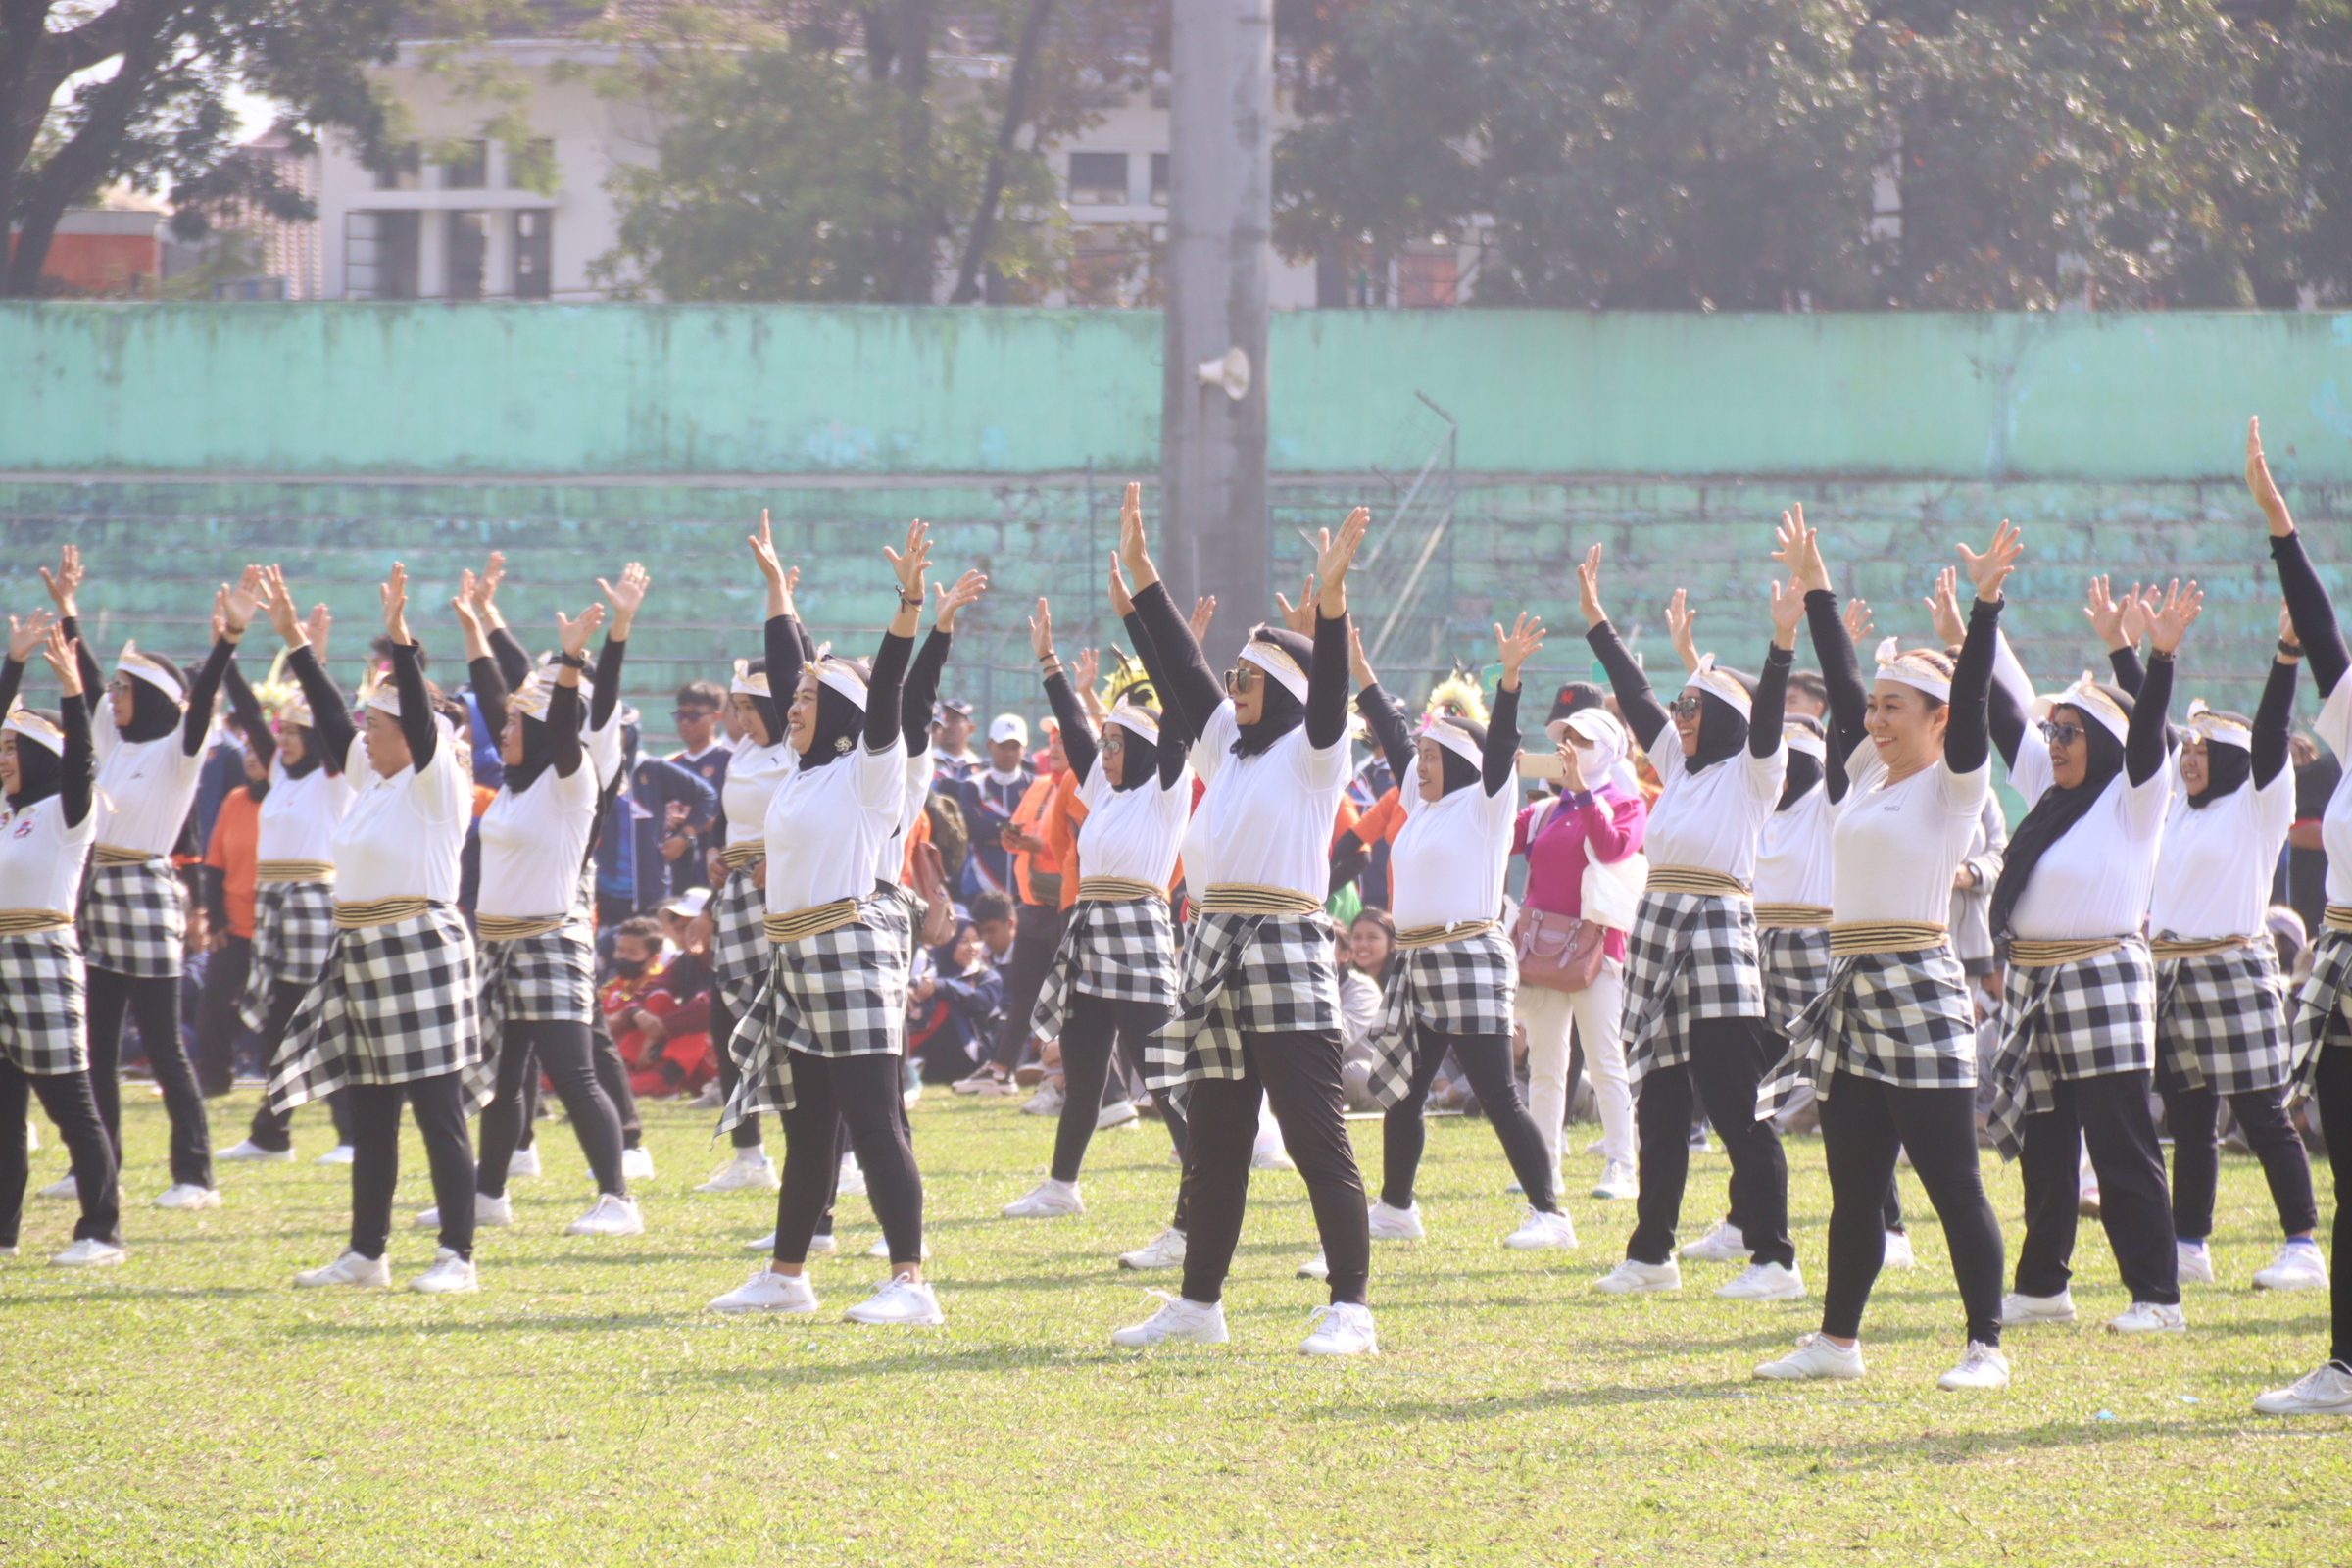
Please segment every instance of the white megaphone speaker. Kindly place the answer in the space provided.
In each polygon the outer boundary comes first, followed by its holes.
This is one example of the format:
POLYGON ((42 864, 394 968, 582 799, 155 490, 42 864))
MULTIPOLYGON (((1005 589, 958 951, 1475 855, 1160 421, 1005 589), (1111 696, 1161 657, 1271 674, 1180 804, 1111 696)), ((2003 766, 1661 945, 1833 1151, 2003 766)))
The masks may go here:
POLYGON ((1238 347, 1228 348, 1223 356, 1202 361, 1197 366, 1197 377, 1201 384, 1222 389, 1231 400, 1238 401, 1248 395, 1251 382, 1250 362, 1245 351, 1238 347))

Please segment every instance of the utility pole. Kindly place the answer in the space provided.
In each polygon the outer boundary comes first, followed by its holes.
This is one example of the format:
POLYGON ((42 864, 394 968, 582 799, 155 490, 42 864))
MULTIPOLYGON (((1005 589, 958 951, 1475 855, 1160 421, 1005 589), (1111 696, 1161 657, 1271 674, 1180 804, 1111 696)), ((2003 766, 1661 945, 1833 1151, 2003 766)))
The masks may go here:
POLYGON ((1172 26, 1171 154, 1164 348, 1160 527, 1169 576, 1184 607, 1195 594, 1215 594, 1221 609, 1212 630, 1212 659, 1230 654, 1270 608, 1267 490, 1267 258, 1271 224, 1270 159, 1273 108, 1273 24, 1271 0, 1177 0, 1172 26))

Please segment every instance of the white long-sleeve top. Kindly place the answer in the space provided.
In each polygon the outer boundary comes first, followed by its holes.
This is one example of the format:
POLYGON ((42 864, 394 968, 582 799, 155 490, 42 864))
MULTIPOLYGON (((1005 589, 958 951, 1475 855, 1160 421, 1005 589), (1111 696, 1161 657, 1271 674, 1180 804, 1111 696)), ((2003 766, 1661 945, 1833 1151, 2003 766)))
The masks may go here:
POLYGON ((75 911, 85 863, 95 838, 98 809, 94 801, 78 824, 69 827, 64 820, 64 802, 54 793, 21 809, 13 809, 0 798, 0 908, 53 911, 71 916, 75 911))
POLYGON ((905 866, 906 836, 923 812, 937 766, 928 749, 921 753, 906 756, 903 764, 902 788, 896 825, 879 850, 874 870, 875 878, 895 884, 900 884, 905 866))
POLYGON ((1174 781, 1163 788, 1156 773, 1133 789, 1118 789, 1109 782, 1100 757, 1077 794, 1088 812, 1077 834, 1078 859, 1086 875, 1124 878, 1165 888, 1173 876, 1191 810, 1194 776, 1190 767, 1180 768, 1174 781))
POLYGON ((777 789, 797 770, 797 758, 787 737, 767 747, 745 743, 734 752, 720 794, 722 809, 726 822, 726 845, 764 840, 767 812, 777 789))
POLYGON ((481 870, 476 907, 477 914, 511 918, 535 918, 568 914, 579 898, 589 842, 595 830, 600 790, 593 758, 585 755, 569 777, 561 776, 551 763, 520 795, 502 787, 480 819, 481 870))
MULTIPOLYGON (((2336 906, 2352 905, 2352 767, 2346 767, 2322 813, 2322 839, 2327 858, 2326 903, 2336 906)), ((2323 706, 2314 727, 2318 735, 2340 759, 2352 757, 2352 674, 2339 681, 2323 706)))
POLYGON ((1329 894, 1329 848, 1349 770, 1346 738, 1320 749, 1309 744, 1302 722, 1255 756, 1245 758, 1231 753, 1240 730, 1231 700, 1221 701, 1191 750, 1192 766, 1207 783, 1192 817, 1182 846, 1190 884, 1201 893, 1217 885, 1248 884, 1298 892, 1320 905, 1329 894))
MULTIPOLYGON (((2173 769, 2161 766, 2143 784, 2132 784, 2127 765, 2110 780, 2088 811, 2044 851, 2010 914, 2011 936, 2031 940, 2094 939, 2139 932, 2148 910, 2162 832, 2173 792, 2173 769)), ((2028 726, 2011 772, 2012 782, 2030 804, 2055 785, 2047 746, 2036 728, 2028 726)))
POLYGON ((125 739, 116 725, 111 702, 101 693, 92 715, 92 741, 97 763, 95 806, 96 842, 152 856, 169 856, 176 845, 199 787, 202 769, 217 730, 209 729, 192 757, 183 748, 184 728, 177 723, 163 737, 141 743, 125 739))
POLYGON ((2295 812, 2293 769, 2284 765, 2269 784, 2258 789, 2250 777, 2231 793, 2201 808, 2191 806, 2185 786, 2178 777, 2176 758, 2173 801, 2164 825, 2156 862, 2148 924, 2149 933, 2193 941, 2263 934, 2273 877, 2295 812))
POLYGON ((459 758, 459 741, 443 731, 430 761, 421 773, 412 764, 385 778, 368 765, 365 741, 355 738, 345 760, 345 776, 363 781, 347 812, 330 837, 330 858, 336 868, 336 902, 362 904, 395 898, 420 897, 435 903, 456 903, 460 888, 462 852, 471 813, 471 779, 459 758))
MULTIPOLYGON (((349 773, 332 773, 322 764, 297 779, 286 771, 282 752, 271 760, 270 789, 258 808, 256 858, 261 861, 331 862, 333 834, 349 810, 358 792, 349 773)), ((365 757, 364 739, 355 749, 365 757)))
POLYGON ((1826 784, 1818 784, 1787 809, 1769 812, 1759 832, 1754 870, 1753 891, 1755 903, 1833 906, 1834 812, 1826 784))
POLYGON ((1786 781, 1787 747, 1783 743, 1765 758, 1757 758, 1743 745, 1738 753, 1694 774, 1687 770, 1678 734, 1671 723, 1659 732, 1655 749, 1645 749, 1662 784, 1661 794, 1649 809, 1643 849, 1653 865, 1675 865, 1716 871, 1752 885, 1755 877, 1758 841, 1786 781))
POLYGON ((1392 914, 1398 929, 1479 922, 1499 916, 1518 805, 1514 777, 1490 796, 1482 778, 1428 803, 1421 798, 1420 759, 1417 753, 1396 788, 1406 821, 1392 847, 1390 862, 1392 914))
POLYGON ((1939 755, 1931 765, 1893 784, 1875 745, 1866 740, 1849 759, 1849 789, 1834 809, 1832 923, 1901 922, 1943 924, 1948 916, 1953 876, 1976 840, 1983 805, 1990 786, 1990 761, 1966 774, 1956 774, 1939 755))
POLYGON ((906 750, 903 738, 895 733, 880 751, 859 744, 824 766, 795 769, 774 791, 763 825, 766 847, 765 910, 774 916, 873 893, 879 853, 897 831, 904 793, 906 750))

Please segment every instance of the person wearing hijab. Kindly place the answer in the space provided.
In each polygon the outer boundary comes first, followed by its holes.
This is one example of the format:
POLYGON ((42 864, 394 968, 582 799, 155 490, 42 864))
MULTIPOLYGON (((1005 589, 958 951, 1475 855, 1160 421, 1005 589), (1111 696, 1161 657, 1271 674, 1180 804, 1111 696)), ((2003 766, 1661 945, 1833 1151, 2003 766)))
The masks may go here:
POLYGON ((1368 1220, 1375 1239, 1419 1240, 1427 1233, 1413 1192, 1425 1141, 1424 1108, 1431 1085, 1449 1053, 1467 1076, 1527 1198, 1525 1214, 1501 1245, 1518 1250, 1571 1249, 1578 1245, 1574 1225, 1559 1207, 1545 1141, 1521 1102, 1513 1074, 1511 1031, 1518 969, 1502 920, 1505 873, 1515 820, 1520 671, 1544 641, 1543 624, 1522 612, 1510 631, 1494 626, 1501 671, 1493 711, 1484 724, 1432 710, 1412 737, 1401 709, 1382 689, 1357 640, 1350 646, 1360 708, 1396 774, 1407 819, 1394 851, 1395 959, 1385 980, 1383 1013, 1369 1040, 1373 1062, 1409 1062, 1407 1090, 1385 1108, 1383 1189, 1368 1220))
POLYGON ((86 968, 91 1089, 120 1163, 122 1151, 118 1061, 125 1017, 134 1015, 171 1125, 172 1185, 154 1200, 159 1207, 196 1210, 220 1205, 213 1184, 207 1109, 180 1035, 180 976, 185 941, 185 895, 171 860, 197 791, 213 729, 213 706, 237 637, 222 632, 192 684, 172 661, 125 644, 113 683, 106 684, 82 635, 76 604, 85 569, 75 546, 64 546, 57 573, 40 568, 69 640, 75 644, 84 692, 108 691, 91 715, 98 769, 96 841, 76 921, 86 968))
POLYGON ((720 1125, 724 1131, 751 1114, 780 1114, 786 1146, 770 1262, 742 1286, 712 1300, 712 1310, 811 1313, 820 1306, 805 1267, 839 1173, 838 1137, 845 1123, 883 1231, 892 1273, 845 1317, 860 1324, 937 1325, 945 1320, 935 1293, 923 1280, 923 1190, 906 1130, 902 1090, 912 935, 908 902, 896 888, 877 888, 875 870, 882 846, 901 830, 906 757, 901 695, 923 608, 930 544, 924 523, 910 523, 903 552, 884 549, 897 576, 899 604, 870 667, 818 650, 798 663, 797 622, 786 615, 788 584, 764 517, 750 546, 768 588, 767 664, 770 671, 799 668, 785 728, 796 765, 771 796, 765 822, 764 900, 770 967, 728 1042, 739 1073, 720 1125))
MULTIPOLYGON (((1002 1211, 1012 1219, 1084 1213, 1077 1180, 1110 1080, 1113 1043, 1133 1067, 1143 1070, 1145 1044, 1166 1024, 1177 995, 1176 941, 1167 898, 1192 802, 1192 774, 1177 737, 1187 730, 1163 694, 1159 712, 1123 700, 1102 721, 1100 742, 1054 650, 1050 605, 1042 598, 1031 622, 1032 644, 1085 814, 1076 838, 1081 874, 1076 901, 1029 1023, 1035 1038, 1059 1041, 1065 1086, 1048 1179, 1002 1211)), ((1150 635, 1121 582, 1112 578, 1112 604, 1159 694, 1170 693, 1150 635)), ((1181 1250, 1189 1230, 1180 1188, 1176 1211, 1155 1248, 1181 1250)), ((1180 1161, 1188 1142, 1180 1109, 1168 1122, 1180 1161)))
POLYGON ((1652 863, 1628 950, 1623 1033, 1640 1132, 1639 1220, 1622 1262, 1593 1286, 1606 1295, 1679 1290, 1674 1239, 1686 1184, 1693 1099, 1703 1104, 1732 1161, 1731 1202, 1753 1261, 1716 1294, 1727 1299, 1772 1300, 1801 1298, 1805 1289, 1787 1229, 1787 1167, 1776 1131, 1752 1113, 1763 1073, 1765 1002, 1751 894, 1758 837, 1785 786, 1784 700, 1801 604, 1775 585, 1774 630, 1761 677, 1749 679, 1702 658, 1668 711, 1610 624, 1597 594, 1602 548, 1594 545, 1580 567, 1580 597, 1590 644, 1608 673, 1627 723, 1659 773, 1663 789, 1648 817, 1645 850, 1652 863))
MULTIPOLYGON (((1197 897, 1176 1017, 1150 1046, 1152 1090, 1176 1097, 1187 1119, 1188 1246, 1180 1294, 1147 1320, 1113 1332, 1113 1344, 1140 1347, 1174 1339, 1222 1344, 1228 1336, 1220 1298, 1244 1217, 1262 1102, 1268 1104, 1306 1188, 1323 1250, 1330 1299, 1299 1348, 1304 1354, 1368 1354, 1379 1348, 1368 1304, 1369 1238, 1364 1190, 1344 1117, 1344 1041, 1333 948, 1338 929, 1324 910, 1333 824, 1349 776, 1347 727, 1348 616, 1345 576, 1369 520, 1364 508, 1319 539, 1313 635, 1259 625, 1221 685, 1151 562, 1138 502, 1123 507, 1120 553, 1137 610, 1168 676, 1161 690, 1205 785, 1182 844, 1187 880, 1197 897)), ((1374 1070, 1373 1095, 1385 1105, 1402 1091, 1402 1074, 1390 1062, 1374 1070)))
POLYGON ((2132 1304, 2107 1325, 2118 1334, 2183 1329, 2170 1195, 2148 1102, 2156 1052, 2157 974, 2143 932, 2172 785, 2165 745, 2176 649, 2202 607, 2198 587, 2174 583, 2148 617, 2153 654, 2138 697, 2084 675, 2052 699, 2036 700, 2032 729, 2007 687, 1995 681, 1989 726, 2030 810, 2013 835, 1989 906, 1989 923, 2008 953, 1989 1131, 2004 1156, 2021 1161, 2027 1227, 2002 1321, 2009 1326, 2073 1320, 2077 1313, 2068 1286, 2079 1209, 2079 1151, 2086 1146, 2102 1194, 2100 1214, 2132 1304))
POLYGON ((84 1014, 84 970, 72 913, 96 827, 93 748, 79 656, 62 627, 38 612, 22 622, 12 615, 6 661, 0 664, 0 1257, 17 1254, 28 1168, 24 1118, 34 1097, 59 1129, 71 1160, 80 1212, 72 1244, 50 1258, 57 1267, 104 1266, 123 1263, 114 1145, 103 1125, 90 1087, 84 1014), (37 649, 59 682, 62 697, 55 712, 21 707, 19 693, 26 662, 37 649))
POLYGON ((1838 784, 1831 814, 1829 972, 1788 1024, 1788 1052, 1759 1097, 1756 1115, 1775 1115, 1803 1084, 1816 1093, 1833 1198, 1821 1328, 1787 1355, 1753 1368, 1756 1378, 1781 1381, 1862 1377, 1859 1327, 1888 1244, 1884 1212, 1899 1154, 1906 1152, 1941 1221, 1967 1321, 1963 1358, 1937 1379, 1943 1390, 2000 1389, 2011 1377, 2001 1342, 2002 1240, 1981 1180, 1975 1124, 1976 1030, 1969 983, 1945 926, 1951 884, 1974 840, 1989 779, 1987 717, 2003 587, 2021 551, 2020 535, 2004 523, 1983 555, 1961 547, 1977 595, 1958 657, 1882 642, 1868 692, 1813 535, 1797 512, 1784 518, 1780 557, 1790 568, 1789 597, 1801 596, 1829 694, 1830 759, 1838 784))
MULTIPOLYGON (((2338 1195, 2331 1241, 2338 1259, 2352 1241, 2352 1206, 2341 1201, 2342 1176, 2352 1159, 2352 770, 2347 770, 2326 805, 2320 821, 2327 858, 2327 905, 2323 928, 2313 936, 2307 978, 2289 1009, 2290 1070, 2288 1104, 2314 1096, 2338 1195)), ((2323 703, 2315 731, 2340 757, 2352 757, 2352 658, 2329 598, 2303 547, 2283 497, 2268 468, 2256 422, 2249 421, 2245 480, 2268 524, 2271 551, 2291 619, 2293 637, 2281 639, 2280 655, 2298 649, 2308 662, 2323 703)), ((2352 1291, 2341 1274, 2330 1279, 2331 1334, 2328 1359, 2289 1386, 2266 1391, 2253 1401, 2257 1412, 2280 1415, 2352 1413, 2352 1291)))

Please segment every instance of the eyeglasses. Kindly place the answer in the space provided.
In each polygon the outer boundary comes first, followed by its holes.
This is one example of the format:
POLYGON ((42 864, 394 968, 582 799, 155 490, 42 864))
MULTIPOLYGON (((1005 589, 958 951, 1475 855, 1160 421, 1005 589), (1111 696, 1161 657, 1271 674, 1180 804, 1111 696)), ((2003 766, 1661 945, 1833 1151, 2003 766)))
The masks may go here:
POLYGON ((1698 693, 1687 693, 1677 697, 1668 710, 1672 716, 1679 721, 1697 718, 1701 712, 1702 701, 1698 693))
POLYGON ((1099 749, 1103 755, 1113 755, 1122 753, 1126 745, 1120 734, 1119 725, 1110 725, 1105 728, 1099 749))
POLYGON ((2082 726, 2069 722, 2045 720, 2039 724, 2040 733, 2047 744, 2054 747, 2069 747, 2085 734, 2082 726))
POLYGON ((1223 679, 1226 693, 1237 697, 1246 694, 1255 683, 1258 673, 1255 667, 1248 664, 1241 664, 1225 672, 1223 679))
POLYGON ((717 712, 715 709, 703 708, 675 709, 672 713, 673 720, 681 722, 716 719, 717 712))

